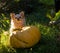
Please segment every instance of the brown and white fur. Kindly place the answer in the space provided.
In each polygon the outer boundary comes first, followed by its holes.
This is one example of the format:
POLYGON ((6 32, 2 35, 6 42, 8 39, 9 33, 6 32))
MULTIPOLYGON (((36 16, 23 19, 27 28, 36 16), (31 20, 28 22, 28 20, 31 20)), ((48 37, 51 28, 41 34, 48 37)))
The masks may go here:
POLYGON ((10 31, 10 35, 12 35, 13 31, 16 29, 22 29, 25 25, 26 24, 24 12, 22 11, 18 14, 12 13, 10 14, 11 20, 11 24, 10 31))

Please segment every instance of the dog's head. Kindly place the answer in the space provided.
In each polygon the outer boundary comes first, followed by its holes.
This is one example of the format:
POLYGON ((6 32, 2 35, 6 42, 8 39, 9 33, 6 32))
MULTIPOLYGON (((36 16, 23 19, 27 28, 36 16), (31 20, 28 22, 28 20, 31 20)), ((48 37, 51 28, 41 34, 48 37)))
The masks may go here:
POLYGON ((25 18, 24 11, 22 11, 18 14, 12 13, 10 14, 11 20, 11 26, 14 28, 23 28, 21 27, 25 26, 25 18))
POLYGON ((22 18, 25 18, 24 11, 21 11, 19 14, 11 13, 10 14, 11 19, 14 20, 14 19, 18 21, 22 18))

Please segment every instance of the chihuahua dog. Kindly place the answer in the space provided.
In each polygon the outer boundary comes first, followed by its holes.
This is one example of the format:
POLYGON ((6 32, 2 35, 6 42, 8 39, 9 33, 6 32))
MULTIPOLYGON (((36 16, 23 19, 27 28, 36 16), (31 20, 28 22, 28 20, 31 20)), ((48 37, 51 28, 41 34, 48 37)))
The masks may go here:
POLYGON ((12 13, 10 14, 11 20, 11 24, 10 31, 10 35, 13 31, 20 30, 24 27, 26 23, 25 18, 24 11, 22 11, 18 14, 12 13))

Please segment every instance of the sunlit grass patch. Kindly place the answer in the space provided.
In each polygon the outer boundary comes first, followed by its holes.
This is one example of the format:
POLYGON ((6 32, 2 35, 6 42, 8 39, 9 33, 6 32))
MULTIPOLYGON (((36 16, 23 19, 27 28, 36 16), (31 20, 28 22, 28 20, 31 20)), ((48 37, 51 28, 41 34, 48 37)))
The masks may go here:
POLYGON ((9 44, 9 32, 7 30, 6 32, 4 31, 1 35, 1 44, 5 45, 6 46, 10 45, 9 44))
POLYGON ((9 36, 9 32, 8 31, 4 31, 1 35, 1 40, 0 49, 0 53, 16 53, 16 50, 10 46, 9 36))

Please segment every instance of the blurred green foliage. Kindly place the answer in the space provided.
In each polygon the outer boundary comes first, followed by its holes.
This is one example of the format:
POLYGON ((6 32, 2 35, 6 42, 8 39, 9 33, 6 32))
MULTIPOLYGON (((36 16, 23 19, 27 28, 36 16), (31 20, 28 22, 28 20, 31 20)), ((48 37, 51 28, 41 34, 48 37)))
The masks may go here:
POLYGON ((53 18, 50 14, 47 14, 47 17, 52 21, 56 21, 60 19, 60 11, 59 11, 56 13, 55 14, 53 18))
POLYGON ((10 18, 6 16, 6 15, 2 13, 0 16, 0 30, 1 28, 0 33, 5 30, 5 31, 9 29, 10 19, 9 21, 10 18))
POLYGON ((60 19, 60 11, 59 11, 54 15, 56 16, 52 19, 55 21, 59 19, 60 19))
POLYGON ((54 0, 39 0, 39 2, 44 3, 46 5, 54 5, 54 0))
POLYGON ((39 7, 43 5, 45 7, 49 6, 47 7, 53 7, 54 5, 54 0, 1 0, 0 3, 0 13, 5 12, 3 13, 10 12, 8 13, 13 12, 18 12, 22 10, 26 12, 26 13, 30 13, 36 11, 39 7), (2 4, 3 4, 3 5, 2 6, 2 4))

